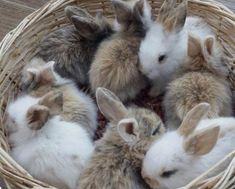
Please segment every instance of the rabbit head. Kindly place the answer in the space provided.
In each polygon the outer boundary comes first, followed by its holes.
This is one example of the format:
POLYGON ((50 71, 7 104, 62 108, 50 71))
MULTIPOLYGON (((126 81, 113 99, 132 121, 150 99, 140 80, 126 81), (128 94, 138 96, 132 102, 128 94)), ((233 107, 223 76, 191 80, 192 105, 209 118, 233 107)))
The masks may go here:
POLYGON ((174 8, 176 4, 177 0, 165 0, 161 8, 156 22, 152 24, 141 43, 139 52, 140 64, 140 69, 142 73, 146 75, 149 79, 154 80, 163 72, 167 74, 167 73, 171 72, 175 69, 175 65, 181 60, 182 56, 182 52, 185 52, 184 46, 180 42, 182 37, 183 28, 185 23, 187 12, 187 4, 184 0, 178 7, 174 8))
POLYGON ((227 77, 229 73, 229 69, 227 67, 226 63, 226 59, 222 49, 218 42, 216 40, 214 36, 207 36, 203 39, 200 39, 200 38, 193 35, 194 34, 189 34, 188 39, 187 59, 185 64, 184 62, 182 72, 189 71, 204 71, 206 70, 217 75, 223 76, 225 78, 227 77))
POLYGON ((72 81, 68 79, 63 78, 58 74, 55 72, 54 68, 55 62, 53 61, 51 61, 46 64, 36 68, 28 68, 23 75, 21 81, 21 87, 23 91, 29 91, 27 92, 36 91, 39 93, 38 96, 42 96, 43 95, 50 90, 51 87, 58 86, 69 83, 72 83, 72 81))
POLYGON ((75 27, 80 36, 86 39, 91 40, 100 40, 112 33, 112 27, 101 13, 97 13, 95 17, 91 15, 84 9, 74 6, 67 6, 65 9, 65 13, 68 18, 70 21, 75 27))
POLYGON ((118 0, 112 0, 112 3, 115 14, 115 26, 117 31, 129 32, 134 33, 139 33, 143 35, 145 34, 145 32, 151 24, 152 23, 152 19, 151 8, 149 4, 146 0, 135 0, 124 2, 126 1, 118 0))
POLYGON ((164 135, 152 145, 147 153, 143 162, 142 171, 142 175, 145 180, 152 188, 165 189, 169 189, 181 187, 182 183, 186 184, 191 181, 189 178, 190 173, 195 171, 197 166, 201 166, 199 162, 201 156, 209 153, 213 149, 217 142, 219 134, 220 128, 219 126, 212 125, 209 127, 203 129, 195 130, 199 123, 202 118, 206 115, 209 110, 210 106, 208 103, 202 103, 197 105, 191 110, 187 114, 178 130, 169 132, 164 135))
MULTIPOLYGON (((35 130, 39 130, 47 122, 49 117, 58 114, 62 111, 63 101, 63 97, 62 93, 58 92, 50 92, 40 98, 37 98, 27 95, 20 97, 11 103, 7 109, 8 118, 7 122, 7 126, 9 134, 14 133, 12 134, 16 133, 14 137, 20 138, 20 142, 34 136, 35 130)), ((19 141, 19 139, 16 140, 19 141)))
POLYGON ((123 144, 127 144, 133 147, 133 145, 138 149, 142 152, 146 150, 153 140, 157 138, 165 131, 164 126, 159 116, 153 112, 147 109, 134 107, 126 108, 117 96, 110 91, 104 88, 98 88, 96 93, 97 103, 99 108, 102 113, 110 122, 110 128, 114 133, 118 132, 119 138, 121 138, 123 144))

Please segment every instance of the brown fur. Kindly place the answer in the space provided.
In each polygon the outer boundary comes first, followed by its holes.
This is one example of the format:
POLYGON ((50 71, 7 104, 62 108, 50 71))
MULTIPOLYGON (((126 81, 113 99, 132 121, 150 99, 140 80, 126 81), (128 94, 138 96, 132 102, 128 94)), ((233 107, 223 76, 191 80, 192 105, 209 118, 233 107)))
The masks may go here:
POLYGON ((89 77, 92 90, 95 92, 98 87, 103 87, 108 89, 115 93, 123 102, 129 99, 133 99, 138 93, 142 89, 146 86, 146 82, 145 78, 138 69, 139 60, 138 57, 138 53, 141 40, 144 37, 145 31, 144 25, 141 21, 141 14, 143 14, 143 3, 141 0, 136 3, 133 9, 125 7, 125 2, 118 4, 114 6, 116 13, 117 20, 123 29, 102 42, 98 50, 95 55, 89 74, 89 77))
MULTIPOLYGON (((78 189, 147 189, 149 188, 143 180, 140 173, 141 171, 141 166, 143 158, 151 143, 159 137, 164 131, 164 127, 160 118, 153 112, 149 110, 141 108, 128 108, 127 110, 117 98, 113 99, 114 95, 110 93, 109 97, 107 97, 108 105, 99 104, 99 97, 97 98, 98 104, 105 116, 113 113, 118 116, 115 121, 115 116, 107 116, 112 118, 107 130, 102 139, 97 142, 95 152, 88 165, 82 173, 80 177, 79 185, 78 189), (117 127, 117 123, 121 120, 120 111, 125 111, 123 118, 135 118, 138 124, 138 128, 135 128, 135 133, 136 141, 128 143, 120 136, 117 127), (112 101, 108 101, 111 95, 112 101)), ((134 131, 128 127, 131 125, 127 125, 127 134, 134 131)), ((105 104, 105 101, 101 102, 105 104)))
POLYGON ((37 57, 41 57, 45 62, 54 60, 56 62, 55 66, 55 70, 62 76, 74 80, 78 84, 84 85, 88 84, 88 72, 95 52, 99 44, 113 32, 111 26, 102 15, 99 14, 95 17, 91 16, 86 10, 74 6, 69 6, 64 10, 67 16, 73 25, 71 26, 66 26, 51 33, 47 36, 41 41, 37 50, 37 57))
POLYGON ((213 38, 213 45, 210 43, 208 46, 207 42, 210 37, 202 42, 198 39, 192 36, 189 36, 188 51, 188 59, 182 65, 178 71, 176 75, 176 79, 169 84, 164 100, 164 105, 166 116, 167 122, 170 127, 177 127, 183 119, 188 111, 198 104, 202 102, 206 102, 210 104, 211 108, 208 114, 208 117, 226 116, 232 116, 232 109, 231 90, 228 81, 226 80, 226 76, 228 72, 226 65, 223 65, 222 59, 224 55, 221 52, 220 47, 215 44, 215 40, 213 38))
MULTIPOLYGON (((63 97, 63 109, 59 113, 64 120, 78 123, 82 126, 88 131, 92 137, 96 128, 96 111, 95 106, 90 98, 77 89, 73 82, 61 85, 55 85, 55 79, 52 72, 51 67, 42 66, 38 68, 39 72, 33 74, 34 81, 30 80, 31 84, 34 87, 29 87, 27 91, 31 95, 37 97, 41 97, 48 93, 49 96, 51 92, 52 93, 61 93, 63 97), (48 82, 42 82, 46 80, 48 82)), ((58 114, 56 107, 52 111, 58 114)), ((24 82, 29 83, 26 79, 24 82)), ((44 103, 48 103, 44 101, 44 103)), ((59 100, 61 99, 56 99, 59 100)))

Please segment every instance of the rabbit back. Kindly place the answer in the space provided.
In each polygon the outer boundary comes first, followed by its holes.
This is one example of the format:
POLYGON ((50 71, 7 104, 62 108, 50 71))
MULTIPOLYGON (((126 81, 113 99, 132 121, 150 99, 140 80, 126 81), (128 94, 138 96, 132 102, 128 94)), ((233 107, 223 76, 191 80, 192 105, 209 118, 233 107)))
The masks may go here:
POLYGON ((145 87, 145 79, 138 69, 138 62, 139 64, 138 55, 140 40, 140 38, 133 36, 129 35, 124 35, 120 37, 116 35, 101 44, 96 54, 89 73, 91 87, 93 92, 99 87, 103 87, 108 89, 115 93, 122 101, 135 97, 138 92, 145 87))
POLYGON ((213 117, 224 116, 231 116, 232 114, 231 110, 232 110, 231 90, 227 82, 211 74, 207 73, 194 72, 192 73, 188 73, 181 77, 175 80, 169 84, 166 95, 163 102, 165 110, 166 118, 169 125, 179 125, 185 116, 187 112, 191 109, 196 105, 202 102, 207 102, 211 105, 211 109, 208 115, 211 119, 213 117))

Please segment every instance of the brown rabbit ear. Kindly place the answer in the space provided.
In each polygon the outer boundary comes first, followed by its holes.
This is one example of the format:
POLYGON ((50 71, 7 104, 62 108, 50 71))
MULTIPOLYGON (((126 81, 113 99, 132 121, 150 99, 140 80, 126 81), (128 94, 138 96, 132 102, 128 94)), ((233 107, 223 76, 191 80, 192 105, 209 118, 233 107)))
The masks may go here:
POLYGON ((199 156, 204 155, 208 153, 213 149, 217 142, 219 135, 220 127, 218 126, 214 126, 216 127, 213 127, 205 129, 199 131, 187 138, 185 142, 184 143, 184 148, 187 153, 191 155, 195 155, 199 156))
POLYGON ((206 103, 201 103, 197 105, 188 112, 182 122, 182 123, 178 129, 178 133, 182 136, 186 137, 192 133, 195 129, 202 118, 206 116, 210 108, 210 104, 206 103))
MULTIPOLYGON (((133 10, 133 16, 136 21, 142 25, 147 24, 149 23, 144 23, 150 21, 151 21, 153 16, 151 11, 151 7, 147 0, 139 0, 139 1, 135 3, 133 10)), ((139 27, 141 27, 140 25, 139 27)))
POLYGON ((159 11, 158 17, 157 18, 157 22, 162 23, 162 24, 165 23, 166 19, 174 12, 174 8, 176 4, 177 0, 165 0, 162 5, 159 11))
POLYGON ((27 115, 26 115, 29 128, 30 128, 34 130, 38 130, 42 128, 47 121, 49 116, 49 109, 47 107, 39 105, 35 105, 33 106, 28 110, 27 115))
POLYGON ((115 94, 108 90, 104 88, 98 88, 96 91, 96 98, 98 106, 103 115, 110 121, 115 122, 117 122, 124 118, 127 114, 127 110, 123 104, 120 100, 115 94))
POLYGON ((137 141, 139 137, 138 138, 139 134, 139 127, 137 121, 133 118, 127 118, 129 119, 124 119, 119 122, 118 125, 118 131, 120 135, 123 139, 124 141, 128 143, 132 143, 137 141))
POLYGON ((193 36, 192 34, 189 34, 188 39, 188 56, 192 58, 194 58, 201 54, 202 52, 201 44, 200 39, 197 39, 199 38, 193 36))
POLYGON ((38 83, 40 79, 40 71, 36 69, 32 68, 30 68, 26 70, 26 74, 25 72, 21 79, 20 88, 24 91, 31 90, 35 88, 38 83))
POLYGON ((204 46, 205 54, 211 56, 213 52, 214 42, 215 44, 215 38, 212 36, 210 36, 206 38, 204 42, 204 46))
POLYGON ((123 26, 127 26, 132 18, 132 8, 128 4, 121 0, 111 0, 114 10, 117 22, 123 26))
POLYGON ((185 1, 183 1, 179 6, 172 11, 172 9, 167 16, 166 14, 162 21, 159 22, 162 23, 162 24, 165 30, 169 32, 177 32, 181 31, 185 23, 187 14, 187 2, 185 1))
POLYGON ((89 19, 82 17, 76 16, 72 16, 71 19, 71 21, 76 28, 80 35, 85 38, 88 39, 94 39, 96 36, 97 31, 100 31, 100 27, 99 26, 95 21, 94 19, 89 19))
POLYGON ((52 92, 50 92, 43 96, 40 100, 38 104, 41 105, 42 105, 48 108, 49 110, 50 108, 50 113, 54 115, 57 114, 61 113, 63 109, 63 93, 58 91, 54 92, 53 90, 52 92))

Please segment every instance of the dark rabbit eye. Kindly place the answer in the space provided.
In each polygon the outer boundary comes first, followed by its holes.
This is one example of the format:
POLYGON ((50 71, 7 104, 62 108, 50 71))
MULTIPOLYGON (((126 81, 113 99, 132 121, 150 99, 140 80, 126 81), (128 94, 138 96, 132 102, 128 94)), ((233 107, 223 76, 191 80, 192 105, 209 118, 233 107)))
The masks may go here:
POLYGON ((159 56, 159 60, 158 58, 159 63, 163 63, 164 59, 165 61, 166 55, 163 55, 159 56))
POLYGON ((161 175, 162 178, 168 178, 177 172, 176 168, 175 170, 171 170, 163 172, 161 175))

